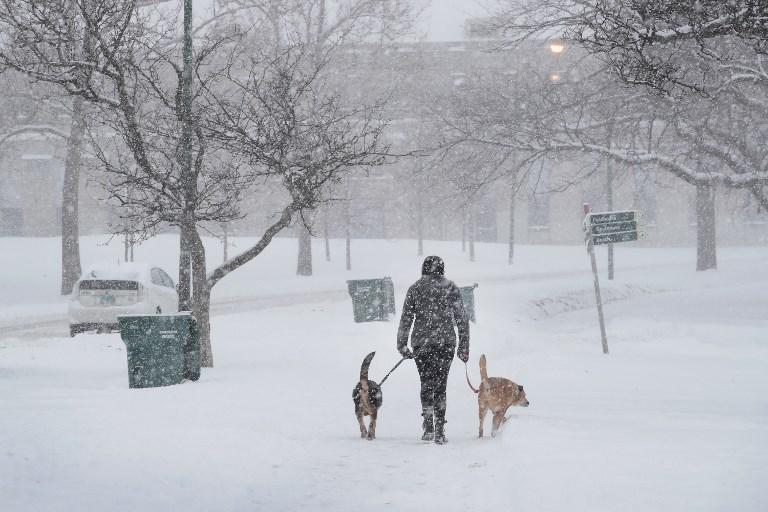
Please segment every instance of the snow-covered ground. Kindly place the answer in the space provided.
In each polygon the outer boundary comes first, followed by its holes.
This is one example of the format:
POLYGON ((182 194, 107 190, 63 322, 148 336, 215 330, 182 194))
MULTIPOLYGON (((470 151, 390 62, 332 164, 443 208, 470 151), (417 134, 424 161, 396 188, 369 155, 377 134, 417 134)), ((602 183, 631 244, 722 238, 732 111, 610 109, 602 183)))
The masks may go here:
MULTIPOLYGON (((233 511, 327 510, 712 511, 762 511, 768 509, 768 309, 768 247, 721 249, 718 271, 695 273, 692 249, 617 248, 617 280, 604 283, 610 355, 601 354, 589 263, 583 247, 519 246, 515 266, 507 266, 504 245, 480 244, 476 263, 468 263, 458 243, 427 243, 426 251, 444 256, 449 277, 461 285, 480 283, 476 293, 478 323, 472 327, 470 376, 477 384, 479 354, 486 353, 490 372, 525 385, 532 407, 514 410, 500 438, 477 440, 477 402, 465 383, 462 365, 457 359, 449 376, 448 445, 421 444, 417 375, 412 362, 405 362, 386 383, 376 442, 360 440, 350 395, 364 354, 377 350, 370 376, 378 380, 399 360, 394 348, 396 322, 354 324, 345 279, 390 275, 395 281, 399 309, 406 288, 419 274, 414 241, 354 241, 353 272, 344 271, 343 241, 333 241, 333 263, 325 263, 321 241, 315 247, 315 277, 294 277, 296 240, 280 239, 254 262, 223 280, 216 291, 213 325, 215 366, 197 382, 159 389, 128 390, 125 349, 118 334, 66 337, 65 302, 57 297, 58 239, 4 239, 0 268, 0 511, 146 510, 233 511)), ((176 238, 164 235, 137 248, 137 259, 156 262, 175 275, 176 238)), ((122 248, 88 236, 83 243, 84 264, 119 258, 122 248)), ((220 246, 210 240, 210 264, 220 261, 220 246)), ((248 240, 234 240, 241 250, 248 240)))

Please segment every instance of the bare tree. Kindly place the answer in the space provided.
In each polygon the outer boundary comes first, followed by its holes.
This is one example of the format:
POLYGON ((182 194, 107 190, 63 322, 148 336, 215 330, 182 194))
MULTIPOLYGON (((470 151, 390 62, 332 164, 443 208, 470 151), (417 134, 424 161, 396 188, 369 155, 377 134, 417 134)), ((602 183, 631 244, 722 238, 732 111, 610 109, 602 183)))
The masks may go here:
POLYGON ((81 273, 79 242, 79 221, 78 217, 80 164, 83 142, 84 118, 82 114, 82 102, 73 101, 66 107, 62 105, 59 98, 47 91, 45 86, 31 84, 27 77, 6 69, 3 75, 5 85, 9 91, 17 91, 4 97, 0 136, 0 147, 20 136, 28 134, 35 134, 66 142, 66 152, 63 184, 61 194, 61 223, 60 227, 62 246, 61 285, 61 295, 68 295, 81 273), (69 115, 71 120, 69 130, 52 120, 60 114, 69 115))
POLYGON ((563 37, 606 62, 613 73, 629 84, 646 86, 668 94, 678 88, 690 91, 711 91, 723 79, 723 68, 741 64, 745 55, 766 55, 768 35, 768 7, 763 0, 690 0, 676 1, 596 0, 502 0, 503 8, 496 21, 512 42, 528 39, 534 36, 563 37))
MULTIPOLYGON (((237 0, 226 4, 230 14, 247 15, 245 23, 263 23, 272 29, 254 34, 254 38, 264 46, 277 48, 300 44, 304 47, 307 55, 306 65, 324 72, 332 70, 336 73, 344 75, 346 63, 336 56, 338 49, 365 42, 388 42, 410 31, 420 10, 420 4, 412 0, 352 0, 341 2, 330 0, 293 0, 287 1, 265 0, 237 0)), ((303 221, 304 226, 297 226, 298 242, 297 275, 312 276, 312 236, 311 221, 315 217, 314 212, 306 211, 299 221, 303 221)), ((329 82, 324 86, 332 90, 335 86, 329 82)), ((238 24, 237 19, 231 19, 231 23, 238 24)))
POLYGON ((217 36, 205 37, 195 52, 191 75, 195 80, 191 98, 184 98, 186 69, 177 61, 182 46, 175 35, 176 21, 138 14, 135 1, 72 0, 52 3, 35 0, 0 3, 0 22, 14 45, 0 49, 0 59, 5 65, 38 79, 59 86, 65 93, 90 101, 106 129, 91 139, 106 172, 104 182, 112 200, 122 206, 121 215, 132 228, 148 236, 162 223, 178 226, 190 244, 192 273, 192 310, 201 325, 204 366, 213 366, 209 329, 210 289, 223 277, 258 255, 301 209, 313 208, 324 199, 323 188, 343 171, 381 164, 380 122, 369 115, 370 109, 344 110, 332 96, 316 94, 312 87, 320 69, 301 70, 304 54, 290 49, 267 58, 254 56, 244 44, 244 33, 216 30, 217 36), (257 180, 276 181, 285 189, 286 205, 258 243, 206 275, 204 251, 199 232, 201 224, 226 222, 240 216, 239 202, 242 192, 257 180), (63 38, 88 52, 87 58, 79 59, 59 43, 63 38), (67 19, 86 30, 63 30, 60 19, 67 19), (83 45, 83 32, 93 43, 83 45), (185 128, 191 120, 191 137, 185 128), (186 161, 192 155, 192 167, 186 161))
MULTIPOLYGON (((672 3, 546 0, 542 2, 507 0, 507 10, 496 20, 508 36, 507 46, 515 46, 519 51, 542 55, 548 39, 568 48, 563 65, 571 67, 554 81, 533 67, 513 81, 490 78, 474 83, 474 90, 450 117, 455 142, 482 144, 520 152, 531 159, 552 155, 583 161, 585 155, 609 159, 631 167, 639 166, 663 170, 697 188, 700 202, 712 197, 711 189, 717 185, 749 191, 762 206, 768 205, 763 186, 768 179, 767 156, 762 142, 767 134, 764 114, 768 91, 758 77, 763 58, 761 45, 751 31, 736 30, 728 37, 711 33, 699 26, 681 25, 672 40, 680 42, 664 50, 662 38, 642 47, 647 61, 642 60, 633 46, 621 47, 616 41, 642 40, 646 34, 642 26, 629 23, 617 28, 619 17, 632 18, 633 9, 655 9, 653 17, 674 17, 672 3), (674 68, 688 73, 668 74, 648 63, 667 51, 666 62, 685 64, 674 68), (639 64, 650 66, 643 76, 639 64), (689 38, 691 30, 699 35, 689 38), (599 31, 597 23, 606 23, 599 31), (603 60, 591 58, 591 52, 603 60)), ((716 266, 713 202, 709 205, 700 205, 697 268, 701 270, 716 266)), ((595 170, 560 178, 562 187, 583 181, 595 170)), ((663 30, 652 24, 654 34, 663 30)), ((688 12, 687 1, 680 8, 688 12)))

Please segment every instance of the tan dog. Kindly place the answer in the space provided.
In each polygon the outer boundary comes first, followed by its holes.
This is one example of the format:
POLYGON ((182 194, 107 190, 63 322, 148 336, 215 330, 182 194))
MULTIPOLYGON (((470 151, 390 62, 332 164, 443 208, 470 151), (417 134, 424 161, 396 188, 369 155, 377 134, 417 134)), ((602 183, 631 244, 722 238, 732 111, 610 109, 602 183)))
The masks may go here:
POLYGON ((485 415, 489 409, 493 414, 493 426, 491 434, 494 438, 499 429, 507 420, 505 416, 507 409, 511 406, 517 406, 528 407, 529 405, 523 386, 517 384, 508 379, 495 377, 489 378, 487 372, 485 355, 483 354, 480 359, 481 382, 478 395, 479 415, 479 437, 483 438, 483 426, 485 415))

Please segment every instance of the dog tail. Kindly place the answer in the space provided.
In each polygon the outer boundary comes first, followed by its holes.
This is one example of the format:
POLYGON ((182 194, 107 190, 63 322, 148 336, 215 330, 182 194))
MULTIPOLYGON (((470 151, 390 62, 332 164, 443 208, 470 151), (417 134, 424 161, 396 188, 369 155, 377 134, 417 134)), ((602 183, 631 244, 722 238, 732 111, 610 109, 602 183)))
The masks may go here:
POLYGON ((364 359, 361 366, 360 375, 360 382, 366 381, 367 383, 368 377, 368 372, 370 364, 372 360, 375 355, 375 351, 368 354, 364 359))
POLYGON ((479 364, 480 368, 481 378, 483 382, 487 381, 489 377, 488 378, 486 363, 486 358, 484 354, 482 354, 480 360, 479 364))

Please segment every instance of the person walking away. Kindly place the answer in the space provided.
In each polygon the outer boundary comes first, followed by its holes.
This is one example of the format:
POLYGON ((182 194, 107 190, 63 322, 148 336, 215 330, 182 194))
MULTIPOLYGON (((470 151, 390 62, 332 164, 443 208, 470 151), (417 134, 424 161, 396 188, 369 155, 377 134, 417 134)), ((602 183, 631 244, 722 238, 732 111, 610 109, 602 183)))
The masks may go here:
POLYGON ((446 410, 446 389, 449 370, 457 345, 456 331, 458 331, 458 346, 457 357, 466 363, 469 357, 469 321, 457 284, 444 277, 445 269, 443 260, 437 256, 427 256, 422 265, 422 277, 408 289, 401 316, 397 337, 397 348, 403 357, 415 359, 421 382, 420 396, 422 405, 423 431, 422 440, 443 444, 447 441, 445 436, 446 410), (410 338, 411 348, 407 347, 410 338))

